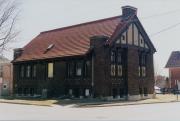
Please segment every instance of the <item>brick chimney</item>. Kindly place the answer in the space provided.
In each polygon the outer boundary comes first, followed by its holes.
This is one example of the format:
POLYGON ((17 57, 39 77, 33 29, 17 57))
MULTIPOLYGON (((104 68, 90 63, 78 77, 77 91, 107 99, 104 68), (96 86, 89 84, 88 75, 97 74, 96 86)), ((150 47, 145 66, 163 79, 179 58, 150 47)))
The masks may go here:
POLYGON ((123 6, 122 9, 122 15, 124 18, 128 18, 128 17, 133 15, 137 15, 137 8, 130 6, 123 6))
POLYGON ((17 48, 15 49, 14 50, 14 59, 15 59, 21 56, 21 55, 23 51, 23 49, 21 48, 17 48))

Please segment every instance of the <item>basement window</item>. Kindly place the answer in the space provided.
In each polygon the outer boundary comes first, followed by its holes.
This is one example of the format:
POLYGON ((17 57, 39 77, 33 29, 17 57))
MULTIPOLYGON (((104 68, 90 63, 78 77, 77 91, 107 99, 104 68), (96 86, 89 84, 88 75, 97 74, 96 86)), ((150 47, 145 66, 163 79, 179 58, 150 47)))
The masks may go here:
POLYGON ((148 96, 148 90, 145 86, 144 91, 144 96, 148 96))

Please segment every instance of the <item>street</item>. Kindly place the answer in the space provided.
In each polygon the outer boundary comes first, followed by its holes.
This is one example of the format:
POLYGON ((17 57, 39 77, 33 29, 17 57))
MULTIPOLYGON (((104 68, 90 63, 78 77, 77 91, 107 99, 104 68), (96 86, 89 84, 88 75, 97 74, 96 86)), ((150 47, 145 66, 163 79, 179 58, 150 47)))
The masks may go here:
POLYGON ((0 106, 0 120, 30 120, 40 119, 43 120, 95 120, 172 120, 172 119, 176 120, 180 119, 180 114, 179 116, 180 108, 180 104, 179 102, 177 103, 167 103, 151 104, 135 105, 123 106, 103 107, 82 108, 76 108, 72 106, 62 106, 56 105, 52 107, 40 106, 27 105, 9 104, 1 103, 0 106))

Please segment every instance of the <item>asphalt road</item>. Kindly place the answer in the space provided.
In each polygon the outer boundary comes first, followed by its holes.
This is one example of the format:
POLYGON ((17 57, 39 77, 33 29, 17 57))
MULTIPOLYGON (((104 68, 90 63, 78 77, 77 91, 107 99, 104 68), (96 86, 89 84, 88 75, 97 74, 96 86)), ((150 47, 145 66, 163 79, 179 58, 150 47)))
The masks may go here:
POLYGON ((171 103, 151 104, 136 105, 124 106, 102 107, 84 108, 75 108, 71 106, 58 106, 58 105, 51 107, 38 106, 26 105, 10 104, 0 103, 0 120, 41 120, 84 120, 135 120, 165 120, 180 120, 180 103, 171 103))

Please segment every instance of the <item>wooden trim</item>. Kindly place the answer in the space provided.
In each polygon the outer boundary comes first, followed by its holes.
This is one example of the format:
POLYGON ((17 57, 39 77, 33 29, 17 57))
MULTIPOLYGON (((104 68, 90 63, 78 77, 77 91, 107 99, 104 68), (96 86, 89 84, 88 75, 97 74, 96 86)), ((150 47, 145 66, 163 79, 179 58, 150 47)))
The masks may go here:
POLYGON ((134 24, 132 22, 132 45, 136 45, 134 43, 134 24))

